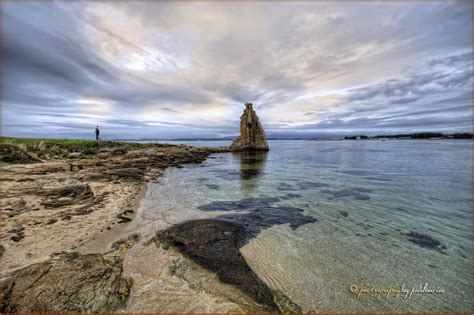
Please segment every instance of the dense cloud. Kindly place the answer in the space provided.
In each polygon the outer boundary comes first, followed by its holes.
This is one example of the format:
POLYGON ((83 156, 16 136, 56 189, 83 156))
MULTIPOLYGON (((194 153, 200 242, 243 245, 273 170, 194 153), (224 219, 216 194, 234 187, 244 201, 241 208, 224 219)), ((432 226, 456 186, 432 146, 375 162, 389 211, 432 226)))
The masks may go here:
POLYGON ((146 138, 223 137, 238 133, 238 121, 244 102, 253 102, 269 135, 300 135, 313 136, 364 133, 368 134, 425 131, 459 132, 472 130, 472 3, 458 3, 87 3, 4 3, 2 13, 2 133, 7 136, 92 137, 95 125, 100 125, 105 138, 146 138))

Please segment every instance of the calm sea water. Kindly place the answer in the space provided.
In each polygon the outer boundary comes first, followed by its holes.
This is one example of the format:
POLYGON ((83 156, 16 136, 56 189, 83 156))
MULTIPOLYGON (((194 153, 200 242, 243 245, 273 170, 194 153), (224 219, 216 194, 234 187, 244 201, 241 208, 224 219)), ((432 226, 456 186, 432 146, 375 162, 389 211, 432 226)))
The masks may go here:
MULTIPOLYGON (((191 219, 214 217, 244 222, 256 235, 240 250, 254 272, 272 288, 281 291, 307 311, 471 311, 472 255, 472 141, 386 141, 270 141, 271 150, 267 153, 243 154, 229 153, 213 155, 202 164, 169 169, 159 182, 149 184, 149 190, 140 210, 141 222, 161 220, 169 225, 191 219), (410 291, 421 286, 425 288, 424 292, 413 292, 409 297, 403 292, 397 297, 396 293, 378 295, 371 293, 356 294, 364 287, 404 289, 410 291)), ((218 146, 230 143, 197 141, 186 144, 200 146, 218 146)))

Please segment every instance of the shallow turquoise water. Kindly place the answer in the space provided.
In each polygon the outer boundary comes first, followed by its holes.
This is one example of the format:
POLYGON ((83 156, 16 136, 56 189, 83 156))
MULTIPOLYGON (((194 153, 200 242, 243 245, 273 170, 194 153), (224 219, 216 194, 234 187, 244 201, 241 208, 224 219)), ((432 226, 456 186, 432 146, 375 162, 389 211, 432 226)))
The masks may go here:
MULTIPOLYGON (((267 153, 243 154, 229 153, 213 155, 202 164, 170 169, 159 182, 151 184, 140 215, 145 220, 162 220, 172 224, 191 219, 214 217, 244 223, 254 236, 241 250, 253 270, 272 288, 280 290, 307 311, 467 311, 471 309, 472 257, 472 141, 428 141, 392 140, 388 141, 270 141, 271 150, 267 153), (416 288, 426 283, 428 288, 444 292, 424 293, 414 292, 409 298, 381 295, 363 294, 359 298, 348 289, 353 284, 358 288, 368 285, 379 288, 416 288)), ((229 144, 222 142, 200 142, 187 143, 198 146, 229 144)))

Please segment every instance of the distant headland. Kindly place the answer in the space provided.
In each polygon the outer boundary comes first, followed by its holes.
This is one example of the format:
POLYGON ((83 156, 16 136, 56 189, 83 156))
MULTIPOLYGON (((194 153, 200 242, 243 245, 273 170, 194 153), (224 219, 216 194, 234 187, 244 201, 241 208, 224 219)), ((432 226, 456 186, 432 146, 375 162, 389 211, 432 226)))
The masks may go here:
MULTIPOLYGON (((315 140, 313 141, 322 140, 363 140, 374 139, 372 140, 398 139, 402 140, 409 139, 423 139, 440 140, 445 139, 466 140, 473 139, 473 133, 451 133, 447 134, 435 132, 419 132, 417 133, 397 134, 393 134, 370 136, 360 134, 341 136, 323 136, 319 137, 309 136, 305 137, 279 136, 275 136, 271 135, 266 138, 267 141, 282 140, 315 140)), ((237 136, 226 136, 224 137, 214 137, 212 138, 198 137, 162 139, 152 138, 128 139, 114 139, 114 141, 140 141, 144 142, 155 141, 219 141, 234 140, 237 136)))
POLYGON ((429 139, 433 140, 444 139, 473 139, 472 133, 462 133, 446 134, 434 132, 420 132, 418 133, 401 134, 385 135, 379 135, 371 137, 365 136, 366 135, 346 136, 345 135, 344 140, 382 139, 429 139))

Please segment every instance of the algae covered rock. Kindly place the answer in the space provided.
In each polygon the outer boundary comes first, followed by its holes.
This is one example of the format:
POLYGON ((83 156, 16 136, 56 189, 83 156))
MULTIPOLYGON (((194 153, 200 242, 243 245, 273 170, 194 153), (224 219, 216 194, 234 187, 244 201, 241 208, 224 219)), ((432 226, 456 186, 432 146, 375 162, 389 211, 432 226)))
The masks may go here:
POLYGON ((18 146, 6 143, 1 143, 2 151, 2 162, 11 163, 21 163, 19 164, 41 162, 41 160, 33 154, 27 152, 23 149, 18 146))
POLYGON ((254 111, 252 103, 246 103, 245 105, 246 107, 241 117, 240 126, 240 136, 235 139, 230 148, 236 151, 253 150, 259 150, 268 151, 269 149, 268 143, 265 134, 264 130, 255 111, 254 111))
MULTIPOLYGON (((232 286, 241 292, 231 291, 222 287, 219 291, 214 293, 227 298, 237 304, 246 312, 266 312, 301 313, 303 309, 281 292, 270 288, 251 268, 239 250, 251 236, 247 226, 230 220, 203 219, 188 221, 177 224, 157 233, 156 240, 164 247, 172 247, 185 256, 188 260, 177 260, 170 270, 170 273, 178 277, 184 277, 191 261, 215 274, 220 283, 232 286)), ((214 289, 200 281, 201 288, 210 292, 214 289)))
POLYGON ((276 290, 275 290, 271 293, 273 293, 273 300, 274 302, 277 306, 278 310, 282 313, 302 313, 303 311, 301 307, 295 303, 288 297, 281 292, 276 290))

